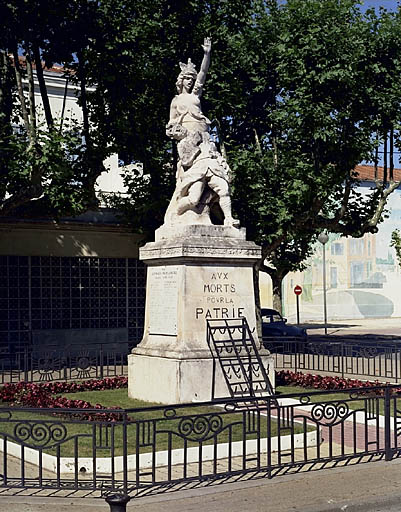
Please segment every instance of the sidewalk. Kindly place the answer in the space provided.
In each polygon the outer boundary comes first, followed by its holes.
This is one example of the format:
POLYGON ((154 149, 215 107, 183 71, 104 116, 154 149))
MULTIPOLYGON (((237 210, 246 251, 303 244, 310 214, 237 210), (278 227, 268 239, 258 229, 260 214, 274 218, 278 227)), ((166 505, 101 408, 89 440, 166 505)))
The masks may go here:
MULTIPOLYGON (((329 512, 336 511, 359 512, 378 512, 390 510, 401 510, 401 459, 390 462, 375 462, 300 474, 280 476, 270 480, 263 478, 251 481, 219 485, 212 487, 179 492, 132 500, 127 508, 128 512, 137 510, 143 512, 188 512, 192 511, 213 512, 263 512, 267 511, 284 512, 329 512)), ((102 500, 89 499, 12 497, 0 497, 0 509, 9 512, 67 512, 74 510, 85 512, 109 511, 107 504, 102 500)))
MULTIPOLYGON (((329 321, 327 325, 327 334, 330 336, 366 336, 370 335, 397 338, 401 339, 401 318, 390 317, 392 318, 371 318, 347 320, 339 320, 329 321)), ((307 329, 309 335, 317 335, 321 336, 325 334, 323 322, 317 323, 308 323, 300 324, 300 327, 303 327, 307 329)))

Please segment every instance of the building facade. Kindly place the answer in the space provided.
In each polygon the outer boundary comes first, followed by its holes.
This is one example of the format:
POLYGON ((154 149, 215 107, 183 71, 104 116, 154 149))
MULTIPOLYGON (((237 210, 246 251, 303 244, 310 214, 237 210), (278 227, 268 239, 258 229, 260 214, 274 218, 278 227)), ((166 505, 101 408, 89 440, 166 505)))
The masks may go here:
MULTIPOLYGON (((390 246, 392 232, 396 229, 401 229, 401 190, 397 189, 389 198, 387 206, 388 216, 378 226, 378 232, 374 234, 367 233, 361 238, 343 237, 329 233, 329 240, 325 247, 327 312, 328 320, 347 319, 401 317, 401 273, 394 249, 390 246)), ((323 247, 317 242, 313 256, 309 259, 307 268, 304 272, 290 273, 283 282, 284 314, 293 322, 296 318, 296 297, 293 290, 296 285, 300 285, 303 290, 300 300, 300 314, 302 322, 315 321, 323 321, 323 247)), ((363 195, 371 190, 374 173, 373 166, 358 166, 362 180, 359 189, 363 195)), ((271 304, 271 286, 268 279, 262 277, 262 304, 267 305, 271 304)), ((400 178, 401 171, 396 169, 396 179, 400 178)))

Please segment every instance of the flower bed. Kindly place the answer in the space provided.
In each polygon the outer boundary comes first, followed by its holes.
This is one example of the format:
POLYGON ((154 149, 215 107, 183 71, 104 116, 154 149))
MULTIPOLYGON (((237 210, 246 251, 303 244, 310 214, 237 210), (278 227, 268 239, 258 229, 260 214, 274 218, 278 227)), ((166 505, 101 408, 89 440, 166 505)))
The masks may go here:
MULTIPOLYGON (((72 382, 25 383, 27 382, 9 383, 5 384, 0 390, 0 400, 14 406, 21 406, 39 408, 58 408, 111 410, 110 409, 122 410, 116 406, 106 408, 100 404, 95 404, 82 400, 72 400, 61 396, 57 396, 57 393, 63 393, 94 390, 118 389, 129 386, 127 377, 114 377, 111 378, 87 380, 80 383, 72 382)), ((80 413, 76 415, 81 419, 101 421, 118 421, 122 419, 122 415, 117 413, 80 413)))
MULTIPOLYGON (((105 407, 99 403, 95 404, 83 400, 71 399, 56 395, 60 393, 67 393, 85 391, 99 391, 128 387, 128 377, 121 377, 94 379, 81 382, 63 382, 29 383, 25 382, 9 383, 0 388, 0 400, 14 406, 21 406, 39 408, 65 408, 76 409, 121 410, 119 406, 105 407)), ((383 382, 375 381, 364 381, 357 379, 342 378, 337 376, 326 376, 307 374, 286 370, 276 371, 276 385, 280 386, 291 385, 307 388, 312 388, 324 390, 330 390, 356 388, 364 388, 374 386, 382 386, 383 382)), ((117 413, 81 413, 77 415, 81 419, 115 422, 122 419, 122 415, 117 413)), ((401 394, 401 389, 391 390, 401 394)), ((382 394, 384 390, 378 390, 377 394, 382 394)))
MULTIPOLYGON (((324 390, 349 389, 352 388, 363 388, 375 386, 381 386, 386 385, 382 382, 377 381, 364 381, 357 379, 344 378, 336 376, 325 376, 308 374, 304 374, 300 372, 295 372, 287 370, 276 371, 276 385, 280 386, 291 385, 307 388, 312 388, 324 390)), ((377 394, 383 394, 385 390, 377 390, 377 394)), ((400 389, 391 390, 400 393, 401 391, 401 387, 400 389)))

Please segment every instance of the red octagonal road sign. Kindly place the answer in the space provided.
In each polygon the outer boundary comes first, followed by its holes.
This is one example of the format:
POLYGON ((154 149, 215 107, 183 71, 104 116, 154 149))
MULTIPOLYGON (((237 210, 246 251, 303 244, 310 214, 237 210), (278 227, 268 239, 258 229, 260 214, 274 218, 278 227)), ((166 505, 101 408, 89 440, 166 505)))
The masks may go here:
POLYGON ((298 285, 297 284, 294 288, 294 294, 299 295, 303 294, 302 293, 302 287, 298 285))

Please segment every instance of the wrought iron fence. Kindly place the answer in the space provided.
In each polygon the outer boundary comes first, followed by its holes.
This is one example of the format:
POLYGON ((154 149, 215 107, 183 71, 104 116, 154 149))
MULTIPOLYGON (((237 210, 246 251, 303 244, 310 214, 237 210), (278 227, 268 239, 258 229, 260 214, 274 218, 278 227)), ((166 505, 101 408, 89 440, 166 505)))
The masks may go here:
POLYGON ((263 344, 273 355, 276 369, 288 369, 296 371, 307 371, 319 373, 334 374, 346 377, 383 380, 387 382, 397 383, 401 381, 401 344, 396 342, 367 340, 361 341, 351 340, 329 341, 325 338, 306 341, 301 341, 296 338, 271 338, 263 337, 263 344))
POLYGON ((35 350, 27 347, 23 350, 14 353, 4 352, 0 353, 0 384, 23 381, 30 382, 44 382, 66 380, 80 380, 127 375, 127 343, 122 343, 121 347, 111 346, 107 344, 98 344, 81 346, 77 345, 71 345, 62 349, 49 346, 35 350))
POLYGON ((118 495, 124 499, 219 483, 225 481, 263 477, 272 478, 281 474, 384 459, 389 460, 401 454, 401 409, 395 385, 370 388, 242 399, 229 399, 225 401, 123 410, 33 409, 1 406, 0 414, 0 494, 25 493, 65 497, 78 496, 108 497, 118 495))

